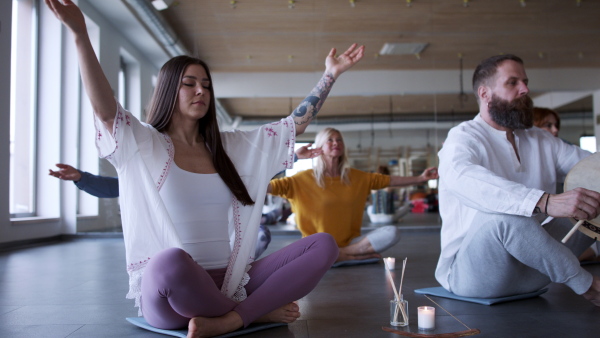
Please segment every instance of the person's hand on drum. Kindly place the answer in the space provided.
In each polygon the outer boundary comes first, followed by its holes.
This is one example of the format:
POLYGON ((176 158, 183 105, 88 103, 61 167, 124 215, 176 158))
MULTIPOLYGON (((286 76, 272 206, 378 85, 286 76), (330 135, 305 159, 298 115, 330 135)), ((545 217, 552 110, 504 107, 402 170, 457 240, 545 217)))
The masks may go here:
POLYGON ((596 218, 600 213, 600 193, 583 188, 576 188, 560 194, 548 195, 547 209, 541 211, 545 211, 548 215, 555 217, 571 217, 580 220, 590 220, 596 218))

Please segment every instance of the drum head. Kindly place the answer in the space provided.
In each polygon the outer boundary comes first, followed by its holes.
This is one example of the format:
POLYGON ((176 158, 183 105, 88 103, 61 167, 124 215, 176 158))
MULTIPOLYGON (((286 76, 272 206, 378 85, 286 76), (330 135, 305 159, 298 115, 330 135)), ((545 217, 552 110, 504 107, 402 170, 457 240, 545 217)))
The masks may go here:
MULTIPOLYGON (((567 191, 580 187, 598 192, 600 192, 600 153, 595 153, 582 160, 573 167, 565 179, 564 190, 567 191)), ((588 220, 578 229, 590 237, 600 240, 600 216, 599 216, 591 220, 588 220)), ((572 223, 576 223, 576 219, 571 219, 572 223)))

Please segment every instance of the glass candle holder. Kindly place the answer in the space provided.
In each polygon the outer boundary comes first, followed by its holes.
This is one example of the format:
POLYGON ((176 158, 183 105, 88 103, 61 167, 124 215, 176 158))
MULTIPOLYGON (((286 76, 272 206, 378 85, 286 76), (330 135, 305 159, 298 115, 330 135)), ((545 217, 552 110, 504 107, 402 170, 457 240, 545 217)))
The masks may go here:
POLYGON ((408 325, 409 323, 408 306, 408 302, 401 297, 400 300, 396 299, 390 301, 390 325, 395 326, 399 326, 403 327, 408 325))
POLYGON ((418 326, 419 330, 425 330, 427 331, 435 329, 435 308, 430 306, 419 306, 418 309, 418 326))
POLYGON ((395 258, 393 257, 387 257, 383 259, 386 266, 388 270, 394 270, 395 268, 395 258))

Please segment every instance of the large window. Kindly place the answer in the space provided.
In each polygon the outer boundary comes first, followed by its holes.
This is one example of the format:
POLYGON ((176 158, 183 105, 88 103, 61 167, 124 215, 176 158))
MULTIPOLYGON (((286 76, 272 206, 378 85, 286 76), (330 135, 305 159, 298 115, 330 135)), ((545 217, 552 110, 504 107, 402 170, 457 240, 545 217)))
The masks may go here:
POLYGON ((35 158, 36 101, 37 27, 38 18, 37 13, 37 2, 33 0, 13 0, 11 51, 11 77, 10 110, 10 180, 9 194, 11 217, 22 216, 33 216, 36 210, 35 201, 35 182, 34 178, 35 158))
POLYGON ((595 153, 597 149, 596 148, 596 137, 594 136, 582 136, 580 139, 580 147, 593 153, 595 153))

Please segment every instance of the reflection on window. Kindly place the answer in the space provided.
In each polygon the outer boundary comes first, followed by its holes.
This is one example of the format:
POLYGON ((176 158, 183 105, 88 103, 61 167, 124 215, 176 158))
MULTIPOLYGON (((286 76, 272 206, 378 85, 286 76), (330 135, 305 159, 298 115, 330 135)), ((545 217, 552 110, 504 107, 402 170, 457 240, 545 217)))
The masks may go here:
POLYGON ((582 136, 580 139, 580 147, 585 150, 587 150, 593 153, 596 152, 596 145, 597 145, 595 136, 582 136))
POLYGON ((9 199, 11 217, 24 216, 33 216, 35 212, 35 184, 33 172, 35 153, 35 131, 36 91, 36 57, 37 23, 36 6, 34 0, 13 0, 11 48, 11 81, 10 104, 10 176, 9 199))
POLYGON ((120 64, 118 76, 118 100, 125 109, 128 109, 127 94, 127 65, 122 56, 120 59, 120 64))

